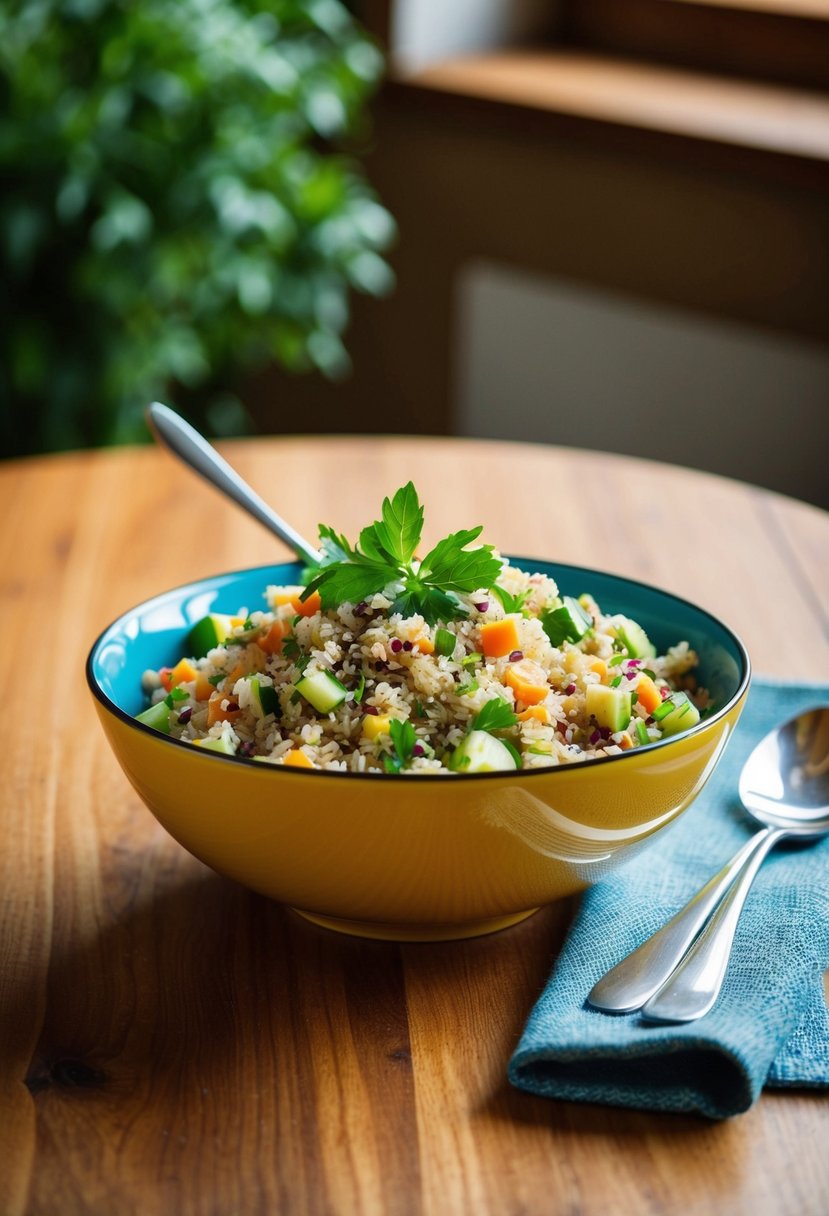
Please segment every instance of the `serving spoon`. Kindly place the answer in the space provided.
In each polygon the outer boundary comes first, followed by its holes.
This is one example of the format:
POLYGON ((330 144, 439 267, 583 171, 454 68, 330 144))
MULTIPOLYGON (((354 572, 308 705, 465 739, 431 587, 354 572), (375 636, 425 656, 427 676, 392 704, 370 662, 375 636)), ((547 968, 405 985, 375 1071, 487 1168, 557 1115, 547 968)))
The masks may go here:
POLYGON ((690 1022, 703 1016, 713 1007, 721 990, 739 917, 757 872, 770 850, 783 840, 815 841, 829 832, 829 706, 809 709, 768 733, 747 758, 739 780, 739 796, 745 810, 763 826, 677 915, 613 968, 594 987, 586 998, 591 1006, 608 1013, 625 1013, 641 1009, 644 1018, 658 1022, 690 1022))
POLYGON ((292 549, 300 559, 310 564, 319 563, 320 553, 268 505, 218 453, 200 433, 171 409, 159 402, 154 402, 146 408, 147 420, 156 439, 195 472, 249 513, 292 549))

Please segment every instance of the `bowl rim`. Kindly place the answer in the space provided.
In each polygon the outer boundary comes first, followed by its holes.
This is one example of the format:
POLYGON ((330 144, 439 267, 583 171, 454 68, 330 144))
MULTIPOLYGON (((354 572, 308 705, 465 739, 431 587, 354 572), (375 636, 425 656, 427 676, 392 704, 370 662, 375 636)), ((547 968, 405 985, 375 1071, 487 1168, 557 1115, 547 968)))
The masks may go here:
MULTIPOLYGON (((746 694, 752 675, 751 661, 747 649, 738 634, 710 611, 659 586, 608 571, 545 559, 502 555, 510 564, 522 569, 534 562, 583 575, 611 578, 648 592, 655 592, 698 613, 725 633, 734 645, 742 661, 742 674, 737 688, 724 706, 686 731, 672 738, 662 739, 634 749, 572 765, 566 764, 518 770, 501 770, 477 773, 425 772, 416 774, 379 771, 357 772, 289 767, 290 777, 337 779, 397 782, 412 780, 413 776, 427 777, 430 781, 472 781, 532 779, 580 770, 584 762, 590 769, 597 762, 604 764, 624 761, 645 753, 652 753, 702 733, 730 713, 746 694)), ((285 565, 302 566, 295 560, 211 574, 165 590, 127 609, 111 621, 98 635, 90 647, 85 664, 86 679, 93 697, 110 713, 129 727, 154 738, 158 742, 184 749, 207 760, 244 765, 259 772, 285 773, 287 767, 193 747, 191 743, 166 735, 139 721, 125 711, 104 692, 94 675, 94 661, 104 638, 137 613, 156 607, 188 590, 217 581, 255 576, 285 565)))

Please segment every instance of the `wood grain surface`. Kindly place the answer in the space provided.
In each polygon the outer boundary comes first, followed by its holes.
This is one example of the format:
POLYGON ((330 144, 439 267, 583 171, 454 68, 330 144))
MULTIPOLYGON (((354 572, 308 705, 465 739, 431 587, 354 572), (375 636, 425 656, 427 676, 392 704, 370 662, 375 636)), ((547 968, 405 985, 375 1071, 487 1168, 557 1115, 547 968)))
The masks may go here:
MULTIPOLYGON (((84 658, 97 633, 119 612, 162 589, 200 576, 286 557, 279 543, 158 450, 122 450, 42 458, 0 466, 2 627, 7 669, 0 815, 0 1213, 225 1216, 232 1213, 415 1216, 572 1214, 824 1216, 829 1209, 825 1098, 804 1092, 768 1093, 744 1116, 722 1123, 543 1100, 515 1091, 505 1080, 506 1063, 556 955, 573 910, 569 903, 547 908, 509 932, 468 942, 404 946, 346 939, 314 928, 283 908, 210 872, 166 835, 127 784, 104 742, 83 677, 84 658)), ((427 539, 477 522, 503 551, 600 567, 662 585, 721 615, 744 638, 759 673, 829 680, 826 611, 829 600, 829 522, 818 510, 748 487, 668 466, 559 449, 451 440, 300 438, 227 444, 227 457, 308 538, 322 519, 350 534, 369 520, 381 496, 413 476, 427 505, 427 539)))

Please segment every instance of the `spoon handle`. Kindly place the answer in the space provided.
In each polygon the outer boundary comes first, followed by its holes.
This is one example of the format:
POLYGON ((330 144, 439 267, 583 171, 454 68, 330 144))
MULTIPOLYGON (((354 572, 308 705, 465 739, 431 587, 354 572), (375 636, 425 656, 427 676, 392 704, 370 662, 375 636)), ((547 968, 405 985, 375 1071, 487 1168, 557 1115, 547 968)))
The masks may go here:
POLYGON ((274 533, 304 561, 314 564, 320 559, 318 551, 277 514, 242 478, 197 431, 166 405, 156 402, 147 407, 147 418, 154 433, 159 442, 218 490, 226 495, 274 533))
POLYGON ((788 833, 783 829, 770 828, 763 833, 760 843, 735 879, 732 886, 680 963, 666 982, 642 1008, 642 1017, 655 1022, 688 1022, 701 1018, 710 1011, 718 998, 727 969, 737 924, 751 886, 766 855, 788 833))
POLYGON ((773 829, 764 828, 749 839, 723 868, 668 922, 603 976, 588 994, 587 1001, 593 1007, 608 1013, 626 1013, 642 1008, 669 979, 704 926, 744 870, 760 850, 765 856, 767 838, 773 829))

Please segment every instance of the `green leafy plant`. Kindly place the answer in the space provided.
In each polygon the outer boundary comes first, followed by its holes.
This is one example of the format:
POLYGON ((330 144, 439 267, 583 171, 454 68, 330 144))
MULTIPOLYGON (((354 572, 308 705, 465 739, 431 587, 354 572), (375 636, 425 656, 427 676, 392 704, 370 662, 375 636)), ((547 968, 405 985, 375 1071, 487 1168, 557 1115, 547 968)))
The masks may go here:
POLYGON ((391 287, 391 272, 382 257, 395 228, 350 155, 363 136, 366 102, 383 66, 380 54, 339 0, 42 0, 11 0, 0 8, 0 299, 5 319, 0 336, 0 391, 4 400, 4 455, 147 437, 141 409, 154 396, 174 401, 213 434, 246 429, 238 391, 244 375, 274 360, 290 370, 341 374, 349 364, 343 341, 352 289, 380 295, 391 287))

